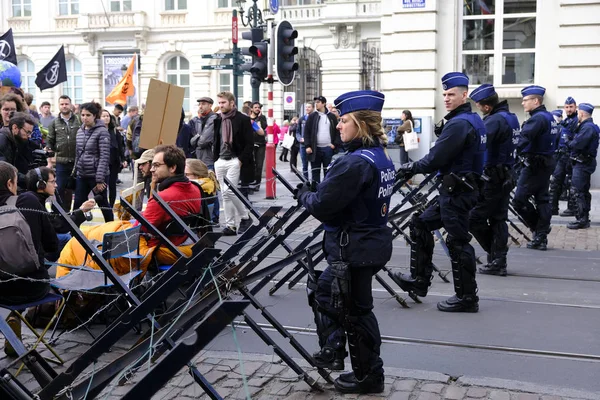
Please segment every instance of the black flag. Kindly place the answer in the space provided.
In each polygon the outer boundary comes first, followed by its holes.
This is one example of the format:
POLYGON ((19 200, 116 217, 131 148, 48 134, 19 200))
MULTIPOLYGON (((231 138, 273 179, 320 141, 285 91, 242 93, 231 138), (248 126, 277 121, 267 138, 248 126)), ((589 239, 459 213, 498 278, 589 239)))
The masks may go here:
POLYGON ((6 61, 17 65, 17 58, 13 35, 11 28, 0 37, 0 61, 6 61))
POLYGON ((36 85, 40 88, 41 91, 51 88, 63 82, 67 81, 66 61, 64 51, 64 45, 59 50, 49 63, 41 70, 37 73, 37 77, 35 81, 36 85))

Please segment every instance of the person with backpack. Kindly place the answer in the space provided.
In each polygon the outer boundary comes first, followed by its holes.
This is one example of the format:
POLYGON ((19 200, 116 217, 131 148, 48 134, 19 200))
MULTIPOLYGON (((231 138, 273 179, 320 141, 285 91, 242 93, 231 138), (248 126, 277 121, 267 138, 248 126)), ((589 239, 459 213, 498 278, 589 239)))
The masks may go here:
MULTIPOLYGON (((212 205, 213 209, 219 207, 218 197, 217 192, 220 188, 215 173, 206 166, 201 160, 190 158, 186 159, 185 176, 192 182, 198 183, 200 185, 202 193, 202 204, 207 206, 212 205)), ((208 220, 217 225, 219 221, 219 214, 217 210, 216 217, 214 212, 209 216, 208 220)))
POLYGON ((115 219, 107 198, 107 185, 109 178, 109 167, 111 142, 109 133, 104 123, 100 118, 102 107, 96 103, 91 102, 80 105, 82 124, 77 134, 76 158, 73 172, 76 177, 75 199, 73 208, 78 209, 88 198, 90 190, 103 201, 99 202, 105 221, 109 222, 115 219))
MULTIPOLYGON (((13 305, 33 302, 42 298, 48 293, 50 286, 48 282, 49 275, 44 263, 45 253, 56 251, 58 247, 57 236, 44 208, 34 194, 26 191, 17 197, 17 169, 5 161, 0 161, 0 226, 0 303, 13 305), (17 279, 21 277, 27 279, 17 279)), ((20 337, 20 321, 16 315, 10 314, 7 321, 15 333, 20 337)), ((5 342, 4 352, 10 356, 16 356, 14 349, 5 342)), ((56 184, 54 179, 50 184, 56 184)))

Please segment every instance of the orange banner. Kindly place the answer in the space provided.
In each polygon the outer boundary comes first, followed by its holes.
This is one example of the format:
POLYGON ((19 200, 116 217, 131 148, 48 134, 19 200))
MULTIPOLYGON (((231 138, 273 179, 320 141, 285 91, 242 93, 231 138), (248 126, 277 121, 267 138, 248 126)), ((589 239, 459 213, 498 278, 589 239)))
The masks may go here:
POLYGON ((125 74, 121 80, 114 88, 110 94, 106 98, 106 102, 110 104, 118 104, 125 105, 127 101, 127 97, 130 97, 134 95, 134 80, 133 80, 135 60, 136 60, 136 55, 134 54, 129 65, 125 74))

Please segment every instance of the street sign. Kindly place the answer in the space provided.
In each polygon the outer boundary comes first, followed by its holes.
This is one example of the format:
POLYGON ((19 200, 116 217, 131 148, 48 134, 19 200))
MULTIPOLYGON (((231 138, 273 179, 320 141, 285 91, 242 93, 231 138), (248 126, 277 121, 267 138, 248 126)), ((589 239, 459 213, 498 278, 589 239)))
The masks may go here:
POLYGON ((279 9, 279 0, 270 0, 269 3, 271 12, 276 15, 279 9))
POLYGON ((229 59, 233 58, 233 54, 231 53, 218 53, 214 54, 203 54, 201 57, 204 59, 229 59))
POLYGON ((205 70, 231 70, 233 69, 233 65, 209 65, 207 66, 202 66, 202 69, 205 70))
POLYGON ((426 0, 403 0, 403 8, 425 8, 426 6, 426 0))
POLYGON ((283 93, 284 103, 284 110, 295 110, 296 108, 296 102, 295 98, 296 96, 295 92, 285 92, 283 93))
POLYGON ((237 14, 232 17, 232 42, 233 44, 237 44, 238 42, 238 21, 237 14))

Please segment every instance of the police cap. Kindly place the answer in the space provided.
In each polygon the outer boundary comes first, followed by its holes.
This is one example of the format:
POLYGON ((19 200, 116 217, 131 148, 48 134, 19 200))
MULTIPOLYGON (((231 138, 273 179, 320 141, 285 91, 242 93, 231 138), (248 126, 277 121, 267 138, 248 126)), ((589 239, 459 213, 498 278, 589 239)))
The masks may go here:
POLYGON ((546 89, 543 87, 536 85, 531 85, 526 87, 521 90, 522 96, 523 97, 525 97, 531 95, 544 96, 546 89))
POLYGON ((469 83, 469 79, 464 73, 460 72, 449 72, 442 77, 442 86, 444 90, 450 89, 457 86, 463 86, 468 87, 469 83))
POLYGON ((475 103, 479 102, 496 94, 496 92, 494 86, 490 84, 483 84, 471 92, 470 97, 475 103))
POLYGON ((335 107, 339 112, 340 116, 351 112, 363 110, 369 110, 379 112, 382 110, 385 98, 384 94, 376 91, 366 90, 362 90, 360 91, 354 91, 346 93, 338 97, 334 102, 335 107))

